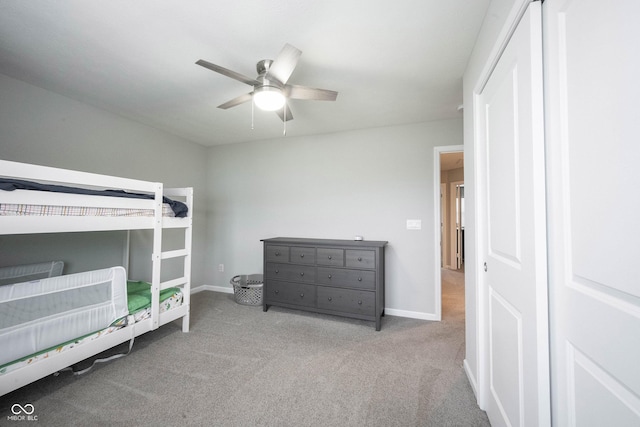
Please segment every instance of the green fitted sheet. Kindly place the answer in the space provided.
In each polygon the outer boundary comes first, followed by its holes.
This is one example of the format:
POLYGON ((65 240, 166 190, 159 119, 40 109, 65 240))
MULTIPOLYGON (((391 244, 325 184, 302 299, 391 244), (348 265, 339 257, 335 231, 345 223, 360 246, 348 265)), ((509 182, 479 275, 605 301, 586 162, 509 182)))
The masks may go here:
MULTIPOLYGON (((138 281, 127 281, 128 307, 129 313, 133 314, 138 311, 147 308, 151 306, 151 286, 148 282, 138 281)), ((167 289, 160 291, 160 302, 164 301, 181 290, 178 288, 167 288, 167 289)))

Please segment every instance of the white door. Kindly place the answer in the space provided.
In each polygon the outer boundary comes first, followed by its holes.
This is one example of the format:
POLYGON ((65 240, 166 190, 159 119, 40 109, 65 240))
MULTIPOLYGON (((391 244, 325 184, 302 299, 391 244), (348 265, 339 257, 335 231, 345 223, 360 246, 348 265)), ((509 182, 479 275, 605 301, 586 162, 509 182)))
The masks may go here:
POLYGON ((545 92, 548 180, 549 269, 553 399, 552 406, 554 424, 560 426, 640 426, 640 82, 640 1, 552 0, 544 3, 545 92))
POLYGON ((480 246, 480 298, 483 369, 480 387, 481 402, 493 426, 544 426, 550 424, 548 312, 546 258, 545 183, 542 66, 542 30, 540 1, 529 5, 484 88, 476 98, 478 133, 479 207, 481 215, 480 246))

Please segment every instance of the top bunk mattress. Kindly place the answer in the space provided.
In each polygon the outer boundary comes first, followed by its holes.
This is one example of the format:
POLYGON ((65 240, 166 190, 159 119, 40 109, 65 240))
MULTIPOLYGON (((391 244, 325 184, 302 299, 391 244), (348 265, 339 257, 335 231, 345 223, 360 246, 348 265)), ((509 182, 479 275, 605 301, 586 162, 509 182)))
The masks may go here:
MULTIPOLYGON (((155 213, 153 209, 123 206, 110 206, 114 203, 99 202, 98 200, 109 200, 113 198, 124 199, 153 200, 154 196, 150 194, 127 192, 120 190, 99 190, 41 183, 14 179, 0 178, 0 202, 0 215, 9 216, 90 216, 125 217, 140 216, 153 217, 155 213), (7 202, 6 192, 18 192, 22 190, 29 190, 23 202, 17 202, 15 197, 7 202), (59 196, 65 194, 64 198, 59 196)), ((188 215, 187 205, 182 202, 163 197, 163 216, 183 218, 188 215)))

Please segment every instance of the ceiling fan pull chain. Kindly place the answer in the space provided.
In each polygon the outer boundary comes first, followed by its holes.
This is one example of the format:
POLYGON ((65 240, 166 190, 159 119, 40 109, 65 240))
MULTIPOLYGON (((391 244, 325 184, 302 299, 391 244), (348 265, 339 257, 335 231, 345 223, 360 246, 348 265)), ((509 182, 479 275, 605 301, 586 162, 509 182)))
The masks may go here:
POLYGON ((254 102, 251 102, 251 107, 252 105, 251 112, 251 130, 254 130, 254 102))
POLYGON ((284 108, 283 113, 284 111, 283 130, 283 136, 286 136, 286 127, 287 119, 286 121, 287 113, 287 102, 284 103, 284 108))

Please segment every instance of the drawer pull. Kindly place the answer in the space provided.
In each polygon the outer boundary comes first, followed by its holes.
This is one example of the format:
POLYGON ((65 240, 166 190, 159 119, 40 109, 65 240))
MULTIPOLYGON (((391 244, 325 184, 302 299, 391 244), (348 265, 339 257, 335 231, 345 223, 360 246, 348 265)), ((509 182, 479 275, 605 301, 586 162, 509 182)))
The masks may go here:
POLYGON ((277 270, 276 268, 275 273, 278 274, 279 272, 278 268, 277 270))
POLYGON ((331 279, 332 277, 331 273, 330 275, 329 273, 328 278, 331 279))
POLYGON ((332 297, 328 297, 328 301, 332 301, 332 297))
POLYGON ((279 292, 279 290, 275 290, 275 294, 278 294, 279 292))
POLYGON ((278 251, 276 251, 275 254, 275 256, 280 256, 280 252, 278 251))
POLYGON ((300 275, 302 278, 304 276, 304 272, 301 272, 300 275))
POLYGON ((362 305, 362 301, 360 299, 358 302, 359 305, 362 305))
POLYGON ((328 259, 331 260, 332 258, 331 254, 330 256, 329 254, 328 259))
POLYGON ((362 257, 358 257, 357 259, 360 263, 362 261, 362 257))
POLYGON ((303 258, 304 258, 304 254, 300 254, 300 257, 303 258))
POLYGON ((362 277, 358 277, 358 281, 361 282, 362 281, 362 277))
POLYGON ((301 298, 304 297, 304 293, 301 293, 300 296, 301 298))

